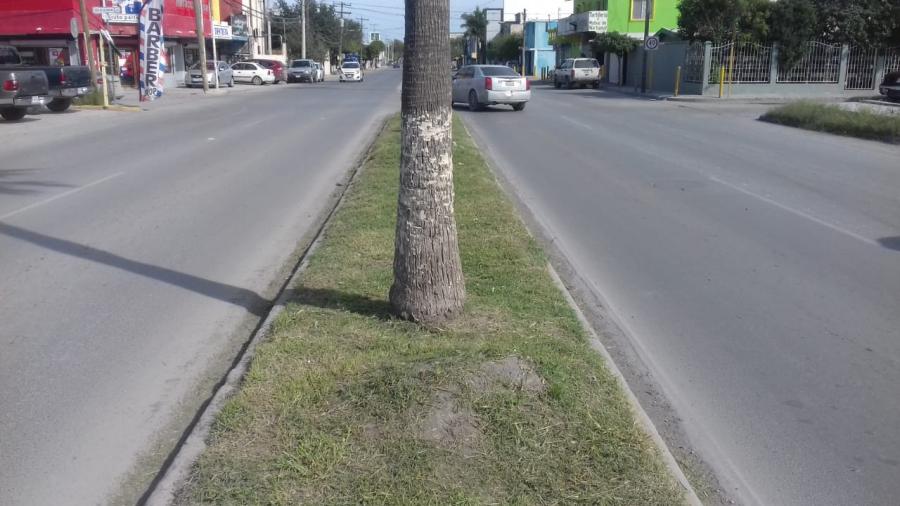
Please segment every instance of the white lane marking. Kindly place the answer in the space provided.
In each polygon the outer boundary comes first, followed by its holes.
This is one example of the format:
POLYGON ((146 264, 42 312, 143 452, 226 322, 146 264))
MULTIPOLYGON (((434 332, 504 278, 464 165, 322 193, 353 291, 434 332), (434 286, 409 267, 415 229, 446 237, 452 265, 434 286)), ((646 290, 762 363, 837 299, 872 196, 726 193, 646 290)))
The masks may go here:
POLYGON ((124 172, 118 172, 84 185, 61 193, 42 201, 36 202, 6 214, 0 216, 0 220, 5 220, 22 213, 74 194, 107 181, 124 174, 124 172))
POLYGON ((591 130, 595 129, 594 128, 593 126, 573 119, 566 116, 560 116, 562 119, 576 125, 577 126, 591 130))
POLYGON ((758 199, 788 212, 807 219, 826 227, 832 230, 848 236, 868 244, 876 246, 881 246, 876 241, 834 224, 819 218, 808 213, 782 204, 766 196, 761 195, 734 184, 725 181, 715 176, 708 176, 710 180, 735 190, 751 197, 758 199))

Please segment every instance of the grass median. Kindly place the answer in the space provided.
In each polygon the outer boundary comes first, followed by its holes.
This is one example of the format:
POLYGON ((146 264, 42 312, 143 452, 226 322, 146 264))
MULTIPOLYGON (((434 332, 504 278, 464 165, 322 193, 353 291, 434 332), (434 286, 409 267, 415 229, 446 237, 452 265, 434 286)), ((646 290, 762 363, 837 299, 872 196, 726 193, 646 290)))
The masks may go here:
POLYGON ((527 232, 458 119, 453 129, 457 221, 468 294, 464 315, 441 329, 428 329, 389 317, 386 295, 391 282, 399 155, 399 122, 395 117, 383 132, 293 291, 291 303, 275 322, 271 336, 259 347, 239 393, 228 402, 217 418, 209 443, 178 499, 179 503, 252 504, 679 504, 684 498, 648 437, 641 431, 618 384, 589 344, 577 317, 548 274, 545 255, 527 232))
POLYGON ((867 111, 852 111, 842 109, 836 106, 802 101, 771 109, 759 118, 764 121, 811 130, 867 139, 878 140, 891 143, 900 143, 900 116, 878 114, 867 111))

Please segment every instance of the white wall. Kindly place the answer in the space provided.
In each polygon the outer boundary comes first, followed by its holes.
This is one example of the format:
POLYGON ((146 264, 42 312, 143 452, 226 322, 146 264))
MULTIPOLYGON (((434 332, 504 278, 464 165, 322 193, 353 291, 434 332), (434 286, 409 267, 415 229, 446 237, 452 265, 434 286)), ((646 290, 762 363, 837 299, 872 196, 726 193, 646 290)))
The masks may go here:
POLYGON ((504 21, 515 21, 515 17, 517 13, 522 13, 523 10, 527 10, 527 20, 545 20, 549 19, 553 20, 571 15, 573 11, 574 0, 504 0, 504 21))

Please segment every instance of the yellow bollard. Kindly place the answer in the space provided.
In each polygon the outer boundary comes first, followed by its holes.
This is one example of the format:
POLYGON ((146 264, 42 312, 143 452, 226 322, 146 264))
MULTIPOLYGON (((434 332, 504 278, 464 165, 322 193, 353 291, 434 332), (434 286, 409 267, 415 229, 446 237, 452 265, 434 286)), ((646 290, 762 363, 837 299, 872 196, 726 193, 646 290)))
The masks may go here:
POLYGON ((720 68, 719 83, 719 93, 718 97, 722 99, 724 94, 725 72, 725 66, 721 66, 720 68))
POLYGON ((679 96, 682 67, 680 66, 676 66, 675 78, 674 95, 675 97, 679 96))

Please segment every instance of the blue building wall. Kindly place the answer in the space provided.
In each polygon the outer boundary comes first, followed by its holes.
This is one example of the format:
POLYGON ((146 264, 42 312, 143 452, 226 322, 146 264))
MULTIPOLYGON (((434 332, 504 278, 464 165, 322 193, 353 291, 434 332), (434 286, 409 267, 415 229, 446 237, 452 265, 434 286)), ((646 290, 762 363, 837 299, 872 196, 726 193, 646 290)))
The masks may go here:
POLYGON ((524 40, 526 51, 526 60, 525 71, 526 75, 541 77, 542 70, 555 68, 556 60, 556 53, 553 47, 550 43, 550 31, 555 30, 557 26, 557 21, 532 21, 526 23, 524 33, 524 40))

